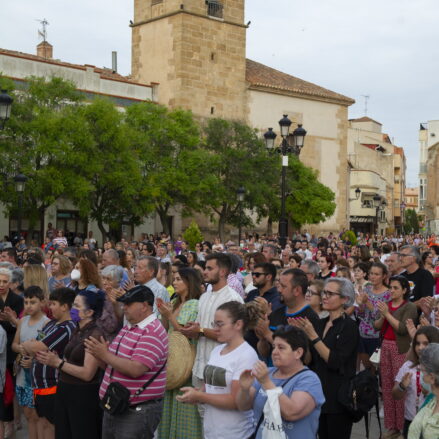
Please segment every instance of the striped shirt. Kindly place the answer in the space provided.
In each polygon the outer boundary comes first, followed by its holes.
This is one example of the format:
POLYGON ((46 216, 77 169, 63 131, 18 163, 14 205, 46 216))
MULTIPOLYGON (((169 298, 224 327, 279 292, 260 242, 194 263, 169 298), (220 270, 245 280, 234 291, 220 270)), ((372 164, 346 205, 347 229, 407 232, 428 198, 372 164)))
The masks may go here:
POLYGON ((131 394, 130 405, 133 405, 150 400, 162 398, 165 392, 166 378, 166 368, 164 368, 148 387, 137 397, 133 396, 135 392, 143 386, 148 380, 154 376, 167 360, 168 352, 168 339, 167 332, 159 320, 152 314, 141 322, 134 326, 128 324, 121 329, 118 334, 109 347, 109 351, 119 357, 128 359, 139 362, 148 367, 148 372, 137 378, 133 378, 123 374, 114 369, 110 381, 110 374, 113 368, 108 364, 100 389, 99 395, 102 400, 110 382, 118 382, 127 388, 131 394))
MULTIPOLYGON (((45 344, 50 351, 55 351, 61 359, 63 357, 64 350, 70 339, 77 325, 71 319, 58 324, 56 320, 51 320, 43 327, 42 331, 38 331, 38 335, 37 339, 45 344)), ((33 361, 32 368, 32 386, 38 389, 45 388, 49 388, 57 385, 58 379, 58 369, 33 361)))

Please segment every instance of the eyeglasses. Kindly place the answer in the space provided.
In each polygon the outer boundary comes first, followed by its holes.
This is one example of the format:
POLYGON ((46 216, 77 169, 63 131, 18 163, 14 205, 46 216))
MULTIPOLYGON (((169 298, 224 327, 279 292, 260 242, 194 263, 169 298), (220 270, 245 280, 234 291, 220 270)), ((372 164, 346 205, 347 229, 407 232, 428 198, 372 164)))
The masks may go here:
POLYGON ((227 324, 223 322, 212 322, 211 324, 212 328, 216 329, 216 328, 220 329, 227 324))
POLYGON ((342 295, 340 293, 328 291, 329 290, 323 290, 322 292, 322 296, 327 296, 325 297, 331 298, 336 295, 341 297, 342 295))
POLYGON ((401 257, 404 257, 415 256, 411 254, 400 253, 397 254, 401 257))
POLYGON ((310 297, 311 296, 318 296, 320 297, 321 295, 308 288, 306 292, 306 296, 310 297))
POLYGON ((252 276, 258 278, 263 275, 267 275, 267 273, 256 272, 252 272, 252 276))

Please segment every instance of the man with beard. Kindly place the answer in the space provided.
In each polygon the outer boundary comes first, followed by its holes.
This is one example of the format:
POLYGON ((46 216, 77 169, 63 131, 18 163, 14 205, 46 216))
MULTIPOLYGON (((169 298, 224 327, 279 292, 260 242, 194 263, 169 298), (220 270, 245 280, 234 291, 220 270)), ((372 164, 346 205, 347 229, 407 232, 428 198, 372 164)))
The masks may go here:
POLYGON ((288 318, 299 318, 297 317, 307 318, 315 326, 319 319, 318 315, 313 311, 309 304, 305 299, 305 295, 309 285, 307 276, 301 269, 288 269, 281 274, 278 288, 283 306, 270 314, 267 320, 261 321, 255 333, 259 336, 258 349, 260 355, 267 358, 269 356, 271 347, 273 343, 273 333, 279 326, 288 325, 288 318))

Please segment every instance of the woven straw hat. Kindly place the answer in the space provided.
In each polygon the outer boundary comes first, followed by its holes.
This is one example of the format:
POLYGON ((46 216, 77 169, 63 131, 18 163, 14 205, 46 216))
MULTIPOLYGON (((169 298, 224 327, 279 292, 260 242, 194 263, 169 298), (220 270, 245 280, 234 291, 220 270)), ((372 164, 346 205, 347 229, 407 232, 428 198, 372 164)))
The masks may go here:
POLYGON ((169 390, 181 387, 188 380, 191 375, 196 353, 195 346, 190 343, 187 337, 186 337, 177 331, 173 331, 169 336, 169 354, 167 364, 167 378, 166 389, 169 390))

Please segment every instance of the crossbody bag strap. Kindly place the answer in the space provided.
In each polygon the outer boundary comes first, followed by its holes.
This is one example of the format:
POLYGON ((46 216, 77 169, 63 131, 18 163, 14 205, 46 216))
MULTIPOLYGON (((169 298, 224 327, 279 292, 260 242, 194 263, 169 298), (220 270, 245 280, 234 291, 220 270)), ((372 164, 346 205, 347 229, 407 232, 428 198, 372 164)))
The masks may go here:
POLYGON ((153 377, 152 377, 140 388, 135 392, 133 396, 139 396, 163 370, 165 367, 167 363, 167 361, 166 360, 159 370, 155 373, 153 377))
MULTIPOLYGON (((309 368, 305 367, 304 368, 286 380, 280 387, 283 388, 287 385, 289 381, 301 373, 309 370, 309 368)), ((255 437, 256 437, 258 430, 263 421, 264 417, 264 413, 262 409, 262 413, 257 424, 255 431, 255 437)))
MULTIPOLYGON (((122 341, 124 336, 125 336, 128 331, 127 329, 124 334, 121 337, 118 344, 116 350, 115 355, 116 357, 119 351, 120 345, 122 341)), ((109 384, 111 381, 111 379, 113 375, 114 371, 114 367, 112 367, 111 370, 109 377, 109 384)))

